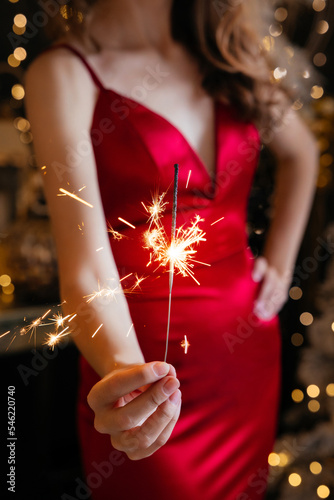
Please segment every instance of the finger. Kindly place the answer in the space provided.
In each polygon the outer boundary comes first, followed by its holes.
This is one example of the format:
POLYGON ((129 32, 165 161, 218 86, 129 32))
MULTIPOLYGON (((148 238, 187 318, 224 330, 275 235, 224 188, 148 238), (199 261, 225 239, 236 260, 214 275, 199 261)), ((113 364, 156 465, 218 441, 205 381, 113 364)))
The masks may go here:
POLYGON ((153 383, 166 376, 170 369, 170 365, 166 363, 155 362, 139 365, 128 368, 114 371, 105 377, 94 386, 88 395, 87 400, 90 407, 95 411, 107 406, 116 401, 120 398, 130 393, 135 391, 140 387, 153 383))
POLYGON ((136 433, 135 439, 132 439, 131 445, 135 446, 127 452, 129 458, 133 460, 138 460, 150 456, 167 442, 172 432, 179 417, 181 408, 181 393, 178 389, 166 402, 159 406, 155 413, 150 417, 136 433))
POLYGON ((117 435, 117 433, 123 432, 134 428, 138 426, 144 421, 163 403, 177 390, 180 384, 176 377, 168 377, 152 385, 149 389, 133 400, 124 406, 111 410, 107 408, 98 415, 95 419, 95 426, 99 432, 113 434, 117 435))
POLYGON ((277 277, 274 271, 270 268, 269 268, 263 281, 262 285, 260 289, 259 295, 254 305, 254 311, 260 318, 267 319, 273 315, 275 310, 274 305, 275 305, 272 297, 276 289, 278 282, 277 277))
POLYGON ((258 282, 262 281, 264 277, 267 270, 268 266, 267 260, 263 257, 258 257, 255 261, 252 273, 252 277, 253 281, 258 282))

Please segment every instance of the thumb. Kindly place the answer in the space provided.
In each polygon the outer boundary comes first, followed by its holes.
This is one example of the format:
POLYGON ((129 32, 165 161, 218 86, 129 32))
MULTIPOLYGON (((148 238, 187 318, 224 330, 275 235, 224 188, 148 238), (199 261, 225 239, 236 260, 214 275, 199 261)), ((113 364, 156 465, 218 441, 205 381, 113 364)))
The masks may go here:
POLYGON ((260 257, 256 259, 253 269, 252 273, 252 277, 253 281, 258 282, 262 281, 267 270, 268 266, 267 260, 263 257, 260 257))

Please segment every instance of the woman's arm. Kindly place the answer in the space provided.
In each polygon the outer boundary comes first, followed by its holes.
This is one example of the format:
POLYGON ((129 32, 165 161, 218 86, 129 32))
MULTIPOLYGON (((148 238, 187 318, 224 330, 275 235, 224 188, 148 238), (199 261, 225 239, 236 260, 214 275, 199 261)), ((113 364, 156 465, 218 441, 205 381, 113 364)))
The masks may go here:
POLYGON ((255 307, 255 312, 264 319, 269 319, 279 311, 286 300, 295 262, 312 204, 318 169, 318 150, 313 136, 294 111, 288 111, 282 124, 273 134, 273 139, 266 145, 276 157, 278 165, 273 210, 273 215, 263 254, 256 262, 253 273, 255 281, 263 281, 255 307))
POLYGON ((65 314, 77 313, 73 337, 80 351, 99 375, 104 378, 91 391, 89 402, 96 414, 96 427, 102 432, 111 434, 114 446, 127 452, 134 458, 141 458, 152 453, 168 438, 177 419, 180 406, 179 382, 175 377, 175 370, 167 364, 145 363, 133 328, 127 336, 132 323, 124 293, 117 295, 117 300, 104 305, 97 300, 88 303, 85 297, 98 289, 98 285, 117 287, 119 283, 118 272, 111 252, 97 178, 95 160, 90 137, 90 129, 96 97, 96 90, 88 73, 79 60, 63 48, 38 57, 29 69, 26 80, 27 109, 32 128, 38 164, 45 167, 43 179, 57 247, 61 297, 65 314), (59 196, 61 188, 75 193, 89 203, 90 207, 67 196, 59 196), (100 325, 103 325, 94 338, 91 337, 100 325), (132 439, 130 443, 127 436, 131 429, 132 439), (148 420, 140 427, 142 419, 148 420))

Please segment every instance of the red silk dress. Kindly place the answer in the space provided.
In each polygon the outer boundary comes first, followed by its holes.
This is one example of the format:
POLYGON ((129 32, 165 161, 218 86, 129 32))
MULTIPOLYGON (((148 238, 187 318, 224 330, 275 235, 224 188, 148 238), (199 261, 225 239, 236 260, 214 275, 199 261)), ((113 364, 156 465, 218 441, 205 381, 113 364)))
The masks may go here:
MULTIPOLYGON (((174 163, 180 164, 177 226, 189 224, 197 214, 205 220, 199 224, 206 232, 207 241, 199 243, 196 259, 211 266, 196 264, 193 270, 199 285, 191 278, 178 275, 174 278, 168 360, 176 369, 182 392, 182 412, 168 443, 150 457, 139 461, 131 461, 125 454, 111 450, 110 437, 98 433, 93 426, 94 416, 86 401, 87 394, 99 378, 86 361, 82 359, 78 418, 86 485, 91 490, 93 500, 131 500, 135 498, 149 500, 261 500, 266 489, 267 459, 274 441, 280 387, 280 335, 277 317, 269 321, 259 320, 252 311, 259 285, 250 278, 254 259, 249 249, 245 225, 248 198, 258 160, 259 136, 254 124, 242 122, 232 107, 215 101, 215 179, 211 180, 201 159, 178 129, 167 120, 140 103, 104 87, 94 72, 80 54, 71 49, 81 58, 99 89, 91 130, 100 188, 106 219, 114 229, 128 237, 118 241, 110 236, 110 244, 121 277, 134 273, 148 277, 141 283, 141 291, 128 297, 129 306, 136 333, 146 361, 162 360, 164 355, 168 304, 168 273, 153 263, 147 268, 150 252, 144 248, 143 235, 148 228, 147 215, 141 202, 150 203, 153 193, 167 192, 168 205, 162 222, 169 234, 171 222, 174 163), (190 344, 187 355, 181 345, 185 334, 190 344), (118 221, 118 216, 135 225, 135 230, 118 221)), ((132 284, 130 276, 124 283, 127 288, 132 284)))

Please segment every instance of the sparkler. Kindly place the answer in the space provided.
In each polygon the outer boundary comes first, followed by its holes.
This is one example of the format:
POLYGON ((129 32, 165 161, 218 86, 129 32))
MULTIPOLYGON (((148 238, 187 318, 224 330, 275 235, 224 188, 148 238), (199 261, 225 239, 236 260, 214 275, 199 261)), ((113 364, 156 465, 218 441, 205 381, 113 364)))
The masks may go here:
POLYGON ((199 223, 204 220, 197 215, 188 228, 180 227, 176 229, 177 204, 178 184, 178 164, 175 164, 173 201, 172 214, 172 226, 170 243, 161 221, 161 216, 167 203, 163 201, 165 194, 159 196, 154 198, 152 204, 147 207, 143 204, 146 210, 150 214, 149 221, 150 227, 146 232, 144 236, 146 243, 146 248, 151 250, 149 265, 154 261, 163 267, 169 267, 169 293, 166 344, 164 362, 167 358, 168 346, 170 327, 171 309, 172 289, 175 269, 182 275, 191 277, 198 285, 199 283, 195 277, 192 269, 195 262, 205 265, 209 265, 195 260, 194 256, 197 250, 193 247, 202 241, 206 241, 205 237, 205 232, 199 227, 199 223))
MULTIPOLYGON (((172 220, 171 241, 171 245, 170 250, 174 246, 173 250, 174 252, 175 244, 176 221, 177 211, 177 203, 178 181, 179 165, 175 163, 174 168, 175 169, 174 176, 173 204, 172 211, 172 220)), ((172 289, 173 285, 174 271, 174 260, 173 255, 171 252, 169 263, 170 261, 169 270, 169 290, 168 313, 167 329, 166 340, 166 344, 164 361, 166 362, 167 358, 168 347, 170 327, 171 309, 172 289)))

